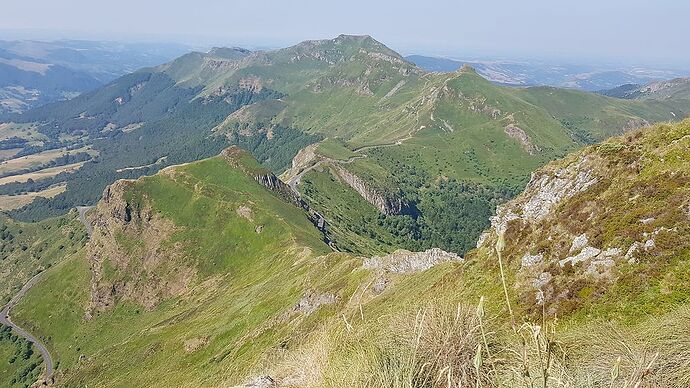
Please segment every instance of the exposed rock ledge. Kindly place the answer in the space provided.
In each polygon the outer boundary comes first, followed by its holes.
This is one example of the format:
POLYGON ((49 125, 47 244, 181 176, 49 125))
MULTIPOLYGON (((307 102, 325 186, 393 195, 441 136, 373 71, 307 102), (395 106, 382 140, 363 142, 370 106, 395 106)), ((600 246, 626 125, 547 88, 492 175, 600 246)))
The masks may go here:
POLYGON ((391 254, 383 256, 375 256, 364 260, 363 267, 367 269, 381 270, 393 273, 410 273, 421 272, 431 268, 436 265, 449 261, 462 262, 464 258, 454 253, 444 251, 438 248, 434 248, 421 252, 413 252, 405 250, 398 250, 391 254))
POLYGON ((409 206, 397 195, 386 193, 380 190, 373 188, 362 179, 356 175, 339 166, 334 163, 334 171, 338 177, 357 192, 368 202, 374 206, 382 213, 388 215, 393 215, 402 214, 404 209, 409 206))
POLYGON ((508 124, 504 129, 505 133, 510 137, 518 141, 523 149, 529 154, 532 155, 539 152, 540 148, 534 144, 528 134, 522 129, 514 124, 508 124))
POLYGON ((491 229, 488 235, 481 236, 477 247, 482 246, 489 238, 503 236, 507 230, 511 221, 519 220, 528 223, 533 223, 543 220, 560 204, 578 194, 587 190, 598 182, 599 178, 595 174, 590 160, 585 156, 565 167, 554 170, 545 169, 533 174, 531 179, 523 193, 519 197, 496 209, 496 216, 491 218, 491 229))

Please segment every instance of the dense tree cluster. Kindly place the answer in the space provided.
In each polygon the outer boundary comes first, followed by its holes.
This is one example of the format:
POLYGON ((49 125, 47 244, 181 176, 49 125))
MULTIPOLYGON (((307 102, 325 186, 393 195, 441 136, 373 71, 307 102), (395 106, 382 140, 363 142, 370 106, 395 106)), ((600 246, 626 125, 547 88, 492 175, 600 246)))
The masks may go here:
POLYGON ((0 346, 12 348, 14 350, 8 360, 0 360, 14 366, 15 373, 9 380, 4 383, 11 387, 28 387, 36 381, 40 375, 41 371, 41 360, 34 352, 31 342, 14 334, 9 326, 2 325, 0 328, 0 346))
POLYGON ((489 218, 493 213, 496 205, 512 197, 515 193, 511 189, 460 181, 451 179, 442 181, 437 184, 428 184, 407 197, 417 199, 413 204, 414 212, 410 215, 380 216, 378 222, 394 235, 400 237, 406 248, 413 250, 423 250, 433 247, 437 247, 462 254, 472 248, 481 232, 489 226, 489 218))
POLYGON ((28 141, 26 139, 15 136, 11 136, 13 137, 5 138, 7 139, 0 140, 0 150, 5 150, 25 147, 26 146, 28 141))

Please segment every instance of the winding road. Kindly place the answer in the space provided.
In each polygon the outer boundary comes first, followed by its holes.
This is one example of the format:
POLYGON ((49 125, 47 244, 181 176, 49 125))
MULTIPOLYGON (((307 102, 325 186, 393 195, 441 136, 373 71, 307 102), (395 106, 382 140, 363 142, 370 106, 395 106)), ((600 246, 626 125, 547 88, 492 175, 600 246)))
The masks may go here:
POLYGON ((53 360, 46 346, 39 340, 31 334, 11 321, 10 314, 11 308, 15 306, 31 287, 39 281, 42 273, 40 273, 29 280, 22 288, 3 308, 0 312, 0 323, 9 326, 20 336, 31 342, 36 349, 41 353, 45 368, 44 375, 44 379, 48 380, 52 377, 54 369, 53 364, 53 360))
MULTIPOLYGON (((20 336, 31 342, 36 349, 41 353, 45 367, 44 376, 44 381, 50 381, 54 372, 54 363, 51 355, 45 344, 26 330, 12 322, 10 315, 11 309, 16 305, 32 286, 34 286, 40 279, 43 273, 39 273, 30 279, 21 289, 0 311, 0 323, 9 326, 20 336)), ((86 219, 84 214, 94 206, 79 206, 77 209, 79 213, 79 219, 84 225, 89 236, 91 236, 93 229, 92 225, 86 219)))
POLYGON ((79 214, 79 219, 85 227, 88 235, 89 237, 92 235, 93 231, 93 226, 86 220, 85 216, 86 212, 87 212, 95 206, 77 206, 76 208, 79 214))

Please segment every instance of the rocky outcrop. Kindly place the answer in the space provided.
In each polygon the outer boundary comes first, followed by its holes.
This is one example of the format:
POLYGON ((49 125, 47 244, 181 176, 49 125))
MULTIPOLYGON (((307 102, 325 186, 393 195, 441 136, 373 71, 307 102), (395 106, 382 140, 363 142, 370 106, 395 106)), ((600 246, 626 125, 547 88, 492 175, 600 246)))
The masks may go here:
POLYGON ((165 243, 177 229, 173 224, 154 213, 145 198, 136 198, 130 193, 134 181, 120 180, 105 189, 101 200, 90 216, 93 227, 93 233, 89 242, 86 256, 91 268, 91 295, 85 318, 89 319, 95 312, 111 309, 120 301, 124 300, 139 304, 148 309, 152 309, 165 299, 182 294, 197 274, 194 269, 183 264, 179 247, 165 243))
POLYGON ((662 298, 677 286, 674 261, 688 250, 688 240, 683 238, 690 229, 690 219, 687 215, 690 176, 687 171, 690 127, 687 122, 676 125, 659 125, 651 129, 637 130, 574 154, 561 161, 551 163, 534 173, 524 192, 499 208, 491 221, 491 227, 478 241, 478 256, 491 262, 500 259, 514 281, 509 287, 516 293, 519 307, 535 314, 561 315, 593 304, 593 300, 609 294, 608 301, 662 298), (645 284, 665 284, 659 291, 638 290, 630 279, 644 279, 645 284), (623 283, 623 289, 614 285, 623 283))
POLYGON ((382 213, 388 215, 395 215, 402 214, 409 206, 401 197, 401 195, 386 192, 380 189, 374 188, 369 184, 359 177, 338 165, 334 164, 334 172, 341 180, 353 189, 368 202, 374 206, 382 213))
POLYGON ((463 258, 454 253, 444 251, 438 248, 434 248, 421 252, 413 252, 405 250, 398 250, 391 254, 383 256, 376 256, 364 259, 363 268, 399 274, 421 272, 429 269, 436 265, 447 262, 462 262, 463 258))
POLYGON ((258 376, 251 379, 241 386, 245 388, 277 388, 278 386, 277 382, 271 377, 266 375, 267 376, 258 376))
MULTIPOLYGON (((491 220, 491 230, 498 236, 503 236, 508 228, 508 224, 515 221, 527 223, 540 221, 545 218, 560 204, 593 186, 599 181, 591 161, 585 156, 567 166, 553 170, 545 169, 533 174, 529 183, 521 196, 505 205, 497 207, 496 214, 491 220)), ((480 248, 487 239, 485 235, 481 240, 480 248)))
POLYGON ((540 151, 539 147, 533 144, 531 139, 523 129, 514 124, 508 124, 504 129, 505 133, 510 137, 518 141, 523 149, 529 154, 532 155, 540 151))
POLYGON ((325 294, 321 294, 313 292, 307 292, 292 309, 292 313, 302 313, 306 315, 310 315, 324 305, 328 305, 336 303, 340 299, 336 295, 327 293, 325 294))

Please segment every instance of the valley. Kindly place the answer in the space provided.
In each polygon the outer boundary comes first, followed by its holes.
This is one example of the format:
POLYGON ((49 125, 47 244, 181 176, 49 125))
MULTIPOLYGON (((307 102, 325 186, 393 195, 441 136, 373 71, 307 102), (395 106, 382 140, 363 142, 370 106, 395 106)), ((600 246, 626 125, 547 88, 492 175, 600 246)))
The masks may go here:
POLYGON ((690 224, 687 181, 689 122, 640 129, 582 150, 536 171, 523 194, 499 207, 480 243, 463 257, 433 250, 414 254, 404 251, 370 257, 332 252, 300 206, 294 205, 269 172, 245 152, 232 147, 213 158, 165 169, 154 176, 116 183, 105 192, 97 207, 85 216, 94 227, 91 242, 45 273, 46 280, 35 285, 15 309, 13 319, 45 340, 59 363, 55 378, 65 387, 93 382, 111 386, 164 384, 211 385, 218 381, 248 387, 260 378, 287 386, 361 386, 387 384, 376 372, 381 358, 404 357, 390 368, 408 367, 404 362, 433 363, 428 376, 436 376, 447 362, 468 362, 435 352, 448 346, 446 335, 467 335, 464 356, 478 346, 488 353, 478 375, 471 368, 451 373, 451 380, 487 379, 496 372, 506 384, 522 384, 519 371, 523 364, 538 379, 541 341, 559 340, 563 348, 551 349, 553 380, 576 385, 589 378, 608 383, 609 370, 619 355, 605 333, 628 332, 622 340, 629 350, 619 372, 622 380, 637 381, 637 361, 651 362, 646 377, 659 384, 683 381, 684 369, 669 373, 678 353, 659 344, 678 340, 672 330, 645 336, 657 326, 674 327, 686 317, 687 285, 683 280, 688 249, 681 238, 690 224), (513 335, 511 321, 537 319, 544 316, 559 316, 558 331, 545 333, 525 324, 513 335), (531 332, 537 343, 518 345, 510 338, 531 332), (642 289, 634 279, 645 277, 652 287, 642 289), (604 319, 616 319, 621 326, 600 326, 604 319), (594 363, 606 366, 601 374, 591 374, 594 363), (657 352, 652 363, 643 350, 650 348, 657 352), (495 333, 484 339, 476 330, 480 328, 495 333), (514 351, 524 352, 524 358, 506 357, 514 351), (488 321, 476 321, 479 308, 488 321), (500 279, 508 283, 506 300, 500 279), (455 317, 455 327, 443 319, 455 317), (422 335, 417 346, 412 336, 422 335), (49 314, 45 306, 56 306, 49 314))
MULTIPOLYGON (((436 246, 462 254, 473 246, 495 205, 519 193, 533 169, 580 147, 652 122, 681 119, 689 113, 677 99, 621 100, 578 91, 543 87, 517 89, 493 85, 467 66, 453 73, 432 73, 424 71, 369 36, 342 36, 334 39, 304 42, 289 48, 262 52, 218 48, 206 53, 191 53, 156 68, 144 69, 121 78, 105 87, 68 101, 37 108, 17 118, 18 125, 34 128, 28 135, 40 134, 44 140, 33 140, 33 152, 50 152, 58 146, 79 150, 90 146, 92 158, 75 170, 36 181, 0 186, 0 195, 24 194, 28 201, 43 194, 32 194, 67 183, 66 190, 50 198, 39 198, 12 211, 11 216, 28 222, 62 214, 76 205, 94 204, 106 186, 118 179, 129 179, 154 173, 167 166, 213 156, 232 143, 246 149, 277 174, 285 173, 300 150, 319 142, 323 154, 362 155, 345 163, 325 163, 338 169, 325 168, 319 152, 314 160, 292 179, 293 188, 319 170, 337 180, 347 175, 359 191, 346 184, 335 191, 354 190, 375 202, 392 204, 390 209, 383 205, 383 219, 370 209, 366 221, 380 224, 381 235, 368 243, 387 253, 400 246, 418 251, 436 246), (442 209, 452 205, 453 190, 465 198, 456 221, 440 220, 442 209)), ((344 222, 344 216, 324 205, 313 204, 317 212, 329 215, 335 234, 328 237, 344 250, 355 252, 352 229, 361 227, 363 219, 344 222)), ((311 179, 307 197, 319 202, 322 180, 311 179)))
POLYGON ((690 231, 690 108, 685 79, 624 86, 598 93, 544 86, 514 88, 492 82, 470 65, 446 73, 425 70, 368 35, 341 35, 331 39, 305 41, 283 49, 257 51, 229 47, 189 53, 163 64, 135 70, 73 98, 29 109, 0 124, 0 293, 2 304, 0 355, 10 367, 0 367, 0 387, 29 386, 44 374, 46 386, 146 387, 150 386, 297 387, 667 387, 688 385, 690 341, 684 326, 690 314, 690 244, 685 237, 690 231))

